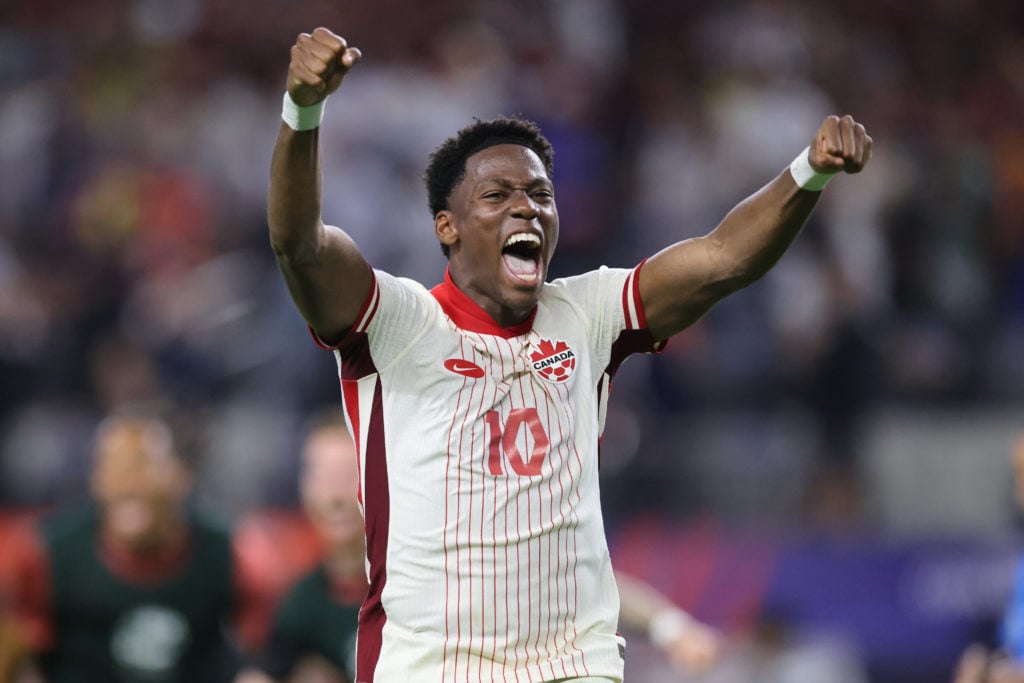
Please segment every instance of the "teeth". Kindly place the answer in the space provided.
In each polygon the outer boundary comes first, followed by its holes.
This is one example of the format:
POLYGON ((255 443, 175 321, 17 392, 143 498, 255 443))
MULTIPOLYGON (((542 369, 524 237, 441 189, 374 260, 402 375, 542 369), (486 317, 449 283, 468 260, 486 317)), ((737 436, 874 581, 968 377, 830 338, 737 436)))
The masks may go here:
POLYGON ((510 236, 504 243, 504 247, 508 247, 512 245, 524 242, 528 242, 535 247, 540 247, 540 238, 536 235, 532 233, 518 233, 510 236))

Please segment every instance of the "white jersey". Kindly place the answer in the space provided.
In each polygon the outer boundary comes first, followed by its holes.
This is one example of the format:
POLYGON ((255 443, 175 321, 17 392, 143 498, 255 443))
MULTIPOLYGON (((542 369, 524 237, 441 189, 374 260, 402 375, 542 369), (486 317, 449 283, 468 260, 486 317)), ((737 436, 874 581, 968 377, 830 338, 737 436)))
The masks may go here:
POLYGON ((336 348, 345 414, 358 448, 370 591, 360 615, 357 652, 357 683, 514 681, 524 683, 580 676, 623 677, 624 640, 616 633, 619 604, 601 516, 598 474, 598 449, 611 377, 627 354, 659 350, 646 327, 636 283, 638 269, 602 269, 545 284, 532 317, 515 328, 502 329, 447 278, 430 292, 417 283, 375 270, 373 287, 355 326, 336 348))

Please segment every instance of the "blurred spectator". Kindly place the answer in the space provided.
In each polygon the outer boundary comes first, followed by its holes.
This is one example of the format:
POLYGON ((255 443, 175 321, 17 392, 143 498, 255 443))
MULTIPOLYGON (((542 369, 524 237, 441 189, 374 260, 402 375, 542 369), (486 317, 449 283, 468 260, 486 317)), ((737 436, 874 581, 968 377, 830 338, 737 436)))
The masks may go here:
MULTIPOLYGON (((1013 593, 1010 597, 997 635, 998 647, 991 651, 978 642, 964 649, 954 673, 953 683, 1024 683, 1024 558, 1018 564, 1014 582, 1013 593)), ((1015 442, 1009 458, 1013 482, 1014 500, 1019 510, 1024 511, 1024 434, 1015 442)))
POLYGON ((251 555, 234 545, 229 530, 206 514, 185 504, 191 483, 188 469, 166 423, 151 417, 120 415, 105 420, 96 435, 94 467, 91 478, 92 502, 67 506, 47 516, 34 531, 28 529, 15 562, 14 610, 17 629, 9 633, 8 647, 20 638, 35 657, 28 667, 50 683, 114 681, 219 682, 230 680, 237 665, 236 645, 228 636, 224 626, 233 620, 238 639, 254 647, 269 605, 268 574, 255 564, 251 555))
MULTIPOLYGON (((988 652, 982 645, 976 644, 966 649, 959 662, 954 683, 1024 683, 1024 560, 1021 560, 1016 573, 1013 592, 1005 611, 998 635, 999 647, 995 652, 988 652)), ((1014 498, 1019 509, 1024 510, 1024 436, 1020 436, 1014 445, 1010 458, 1014 487, 1014 498)))
POLYGON ((303 508, 319 539, 322 554, 319 563, 294 584, 278 609, 268 639, 257 659, 259 671, 250 671, 237 683, 257 683, 268 681, 351 683, 355 680, 355 640, 359 610, 368 589, 365 567, 365 543, 360 505, 357 499, 359 474, 355 447, 339 411, 332 416, 325 416, 314 421, 304 441, 300 482, 303 508))
POLYGON ((1010 661, 999 655, 991 653, 980 645, 973 645, 965 650, 958 663, 952 679, 952 683, 1024 683, 1024 670, 1016 666, 1010 661))

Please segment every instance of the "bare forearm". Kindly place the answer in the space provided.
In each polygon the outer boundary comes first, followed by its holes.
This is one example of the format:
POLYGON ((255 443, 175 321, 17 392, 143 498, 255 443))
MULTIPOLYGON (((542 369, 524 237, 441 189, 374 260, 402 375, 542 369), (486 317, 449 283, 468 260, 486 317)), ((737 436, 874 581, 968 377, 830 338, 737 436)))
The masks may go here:
POLYGON ((706 237, 725 265, 722 271, 728 274, 719 285, 728 291, 743 287, 759 279, 774 266, 796 238, 818 201, 821 192, 798 189, 787 169, 768 184, 733 208, 716 228, 706 237))
POLYGON ((323 225, 321 217, 322 189, 321 164, 318 147, 319 129, 298 132, 282 124, 275 144, 271 166, 271 180, 268 198, 268 220, 272 250, 282 263, 308 263, 314 261, 323 239, 323 225))
POLYGON ((720 256, 726 278, 738 287, 744 286, 763 276, 779 259, 798 234, 820 197, 820 191, 831 176, 837 172, 859 173, 871 156, 872 141, 861 124, 857 123, 849 116, 828 116, 806 150, 800 153, 791 165, 766 186, 734 208, 708 237, 714 251, 720 256))
POLYGON ((779 176, 733 208, 713 231, 703 237, 678 243, 651 258, 641 272, 641 293, 650 330, 657 339, 666 339, 700 319, 717 301, 759 279, 778 261, 796 237, 816 203, 820 193, 799 189, 786 170, 779 176))
POLYGON ((715 229, 705 236, 676 243, 651 257, 641 270, 639 284, 649 329, 656 339, 666 339, 698 320, 722 298, 762 277, 781 257, 796 237, 819 199, 821 189, 831 176, 839 172, 858 173, 870 159, 872 142, 863 126, 849 117, 828 116, 808 148, 771 182, 733 208, 715 229))

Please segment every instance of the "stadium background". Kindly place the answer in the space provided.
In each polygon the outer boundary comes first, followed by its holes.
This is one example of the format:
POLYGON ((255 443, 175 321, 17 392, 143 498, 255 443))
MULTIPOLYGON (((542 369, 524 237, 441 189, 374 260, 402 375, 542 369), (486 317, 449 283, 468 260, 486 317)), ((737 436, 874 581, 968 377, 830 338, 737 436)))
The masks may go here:
MULTIPOLYGON (((768 277, 722 304, 655 359, 632 359, 616 380, 603 455, 603 492, 614 559, 743 642, 788 633, 786 651, 857 661, 874 681, 943 681, 968 641, 988 641, 1009 588, 1020 538, 1007 459, 1024 420, 1024 6, 1014 1, 861 2, 604 0, 376 2, 197 0, 39 0, 0 5, 0 504, 8 519, 82 494, 92 430, 105 411, 139 401, 170 400, 188 430, 202 496, 237 516, 294 505, 298 437, 305 416, 338 401, 332 357, 314 348, 281 283, 267 246, 263 203, 290 44, 299 31, 330 26, 363 50, 364 60, 329 106, 323 133, 326 161, 325 217, 351 231, 373 265, 432 284, 442 272, 420 177, 431 148, 472 117, 518 112, 539 122, 554 144, 562 231, 554 276, 601 264, 628 266, 674 239, 705 233, 730 206, 786 166, 828 112, 851 113, 869 127, 876 154, 866 173, 833 182, 802 238, 768 277)), ((632 683, 674 680, 639 637, 627 668, 632 683)))

